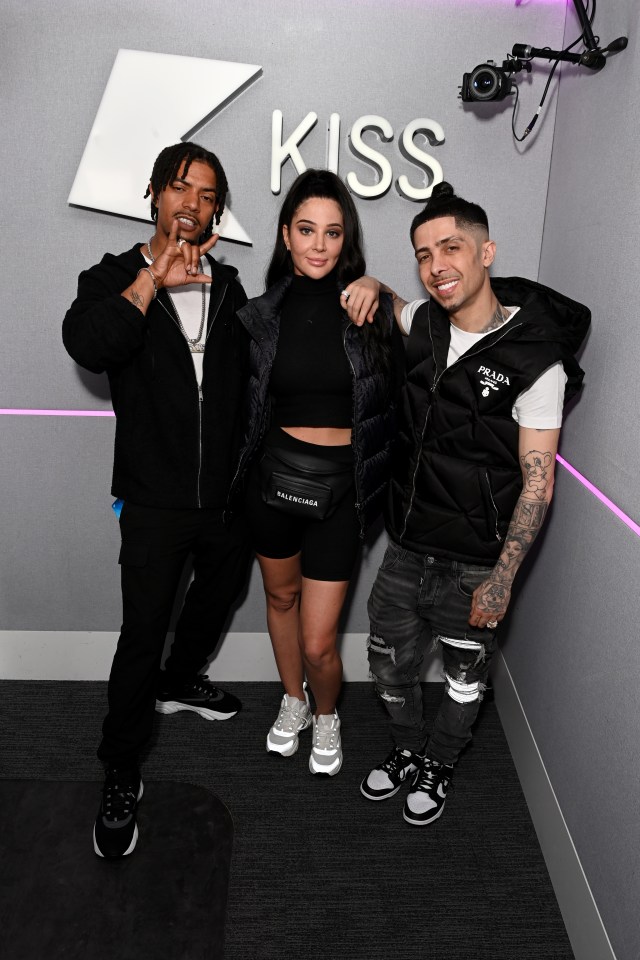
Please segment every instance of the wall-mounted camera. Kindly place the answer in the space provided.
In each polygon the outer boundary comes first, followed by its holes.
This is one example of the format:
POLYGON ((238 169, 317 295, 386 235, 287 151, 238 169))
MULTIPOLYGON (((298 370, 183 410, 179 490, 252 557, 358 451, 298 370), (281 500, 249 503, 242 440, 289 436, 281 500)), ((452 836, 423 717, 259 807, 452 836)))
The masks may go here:
POLYGON ((608 54, 625 50, 628 41, 626 37, 619 37, 604 47, 600 46, 600 38, 593 35, 592 25, 596 8, 596 0, 572 0, 583 31, 576 40, 563 50, 553 50, 548 47, 538 48, 525 44, 514 44, 512 54, 498 66, 492 59, 480 64, 470 72, 464 74, 459 96, 465 102, 477 103, 503 101, 510 93, 515 95, 512 123, 513 136, 520 142, 530 134, 540 114, 555 70, 560 62, 567 62, 586 67, 593 71, 600 71, 606 64, 608 54), (515 129, 515 117, 518 100, 518 87, 512 78, 513 74, 522 70, 530 72, 532 59, 543 59, 553 63, 538 109, 521 137, 517 136, 515 129), (585 48, 578 52, 570 52, 581 42, 585 48))
POLYGON ((464 73, 460 93, 461 99, 466 102, 480 102, 499 101, 505 99, 507 95, 513 91, 512 73, 524 68, 530 71, 532 66, 527 62, 517 61, 506 61, 499 68, 494 61, 489 60, 477 66, 469 73, 464 73))

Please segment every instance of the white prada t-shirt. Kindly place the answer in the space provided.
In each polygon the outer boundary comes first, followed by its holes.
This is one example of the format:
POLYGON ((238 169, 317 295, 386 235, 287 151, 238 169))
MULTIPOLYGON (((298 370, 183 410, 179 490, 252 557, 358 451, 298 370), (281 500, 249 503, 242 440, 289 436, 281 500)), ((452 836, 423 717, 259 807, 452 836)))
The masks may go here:
MULTIPOLYGON (((562 363, 558 361, 545 370, 531 385, 518 396, 512 409, 513 418, 520 426, 536 429, 554 429, 561 428, 565 386, 567 379, 562 363)), ((484 337, 488 333, 469 333, 451 323, 451 340, 447 360, 447 368, 484 337)), ((416 300, 406 304, 401 313, 401 325, 404 332, 409 335, 415 312, 427 300, 416 300)), ((509 319, 504 322, 509 323, 520 309, 519 307, 504 307, 510 311, 509 319)))

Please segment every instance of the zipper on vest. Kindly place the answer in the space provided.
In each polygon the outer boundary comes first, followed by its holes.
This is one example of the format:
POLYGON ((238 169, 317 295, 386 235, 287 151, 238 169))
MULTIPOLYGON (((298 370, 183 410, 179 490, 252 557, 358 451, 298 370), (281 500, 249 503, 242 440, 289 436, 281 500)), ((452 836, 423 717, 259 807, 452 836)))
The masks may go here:
MULTIPOLYGON (((230 516, 229 509, 231 502, 231 496, 237 482, 242 474, 250 453, 254 453, 261 441, 265 431, 262 430, 262 422, 256 420, 255 427, 253 427, 251 436, 247 440, 240 451, 240 456, 236 470, 229 487, 227 498, 227 505, 223 514, 223 520, 226 524, 230 516)), ((261 368, 258 379, 258 397, 260 394, 262 384, 264 380, 269 378, 271 372, 272 364, 261 368)), ((262 419, 264 420, 264 410, 262 419)))
MULTIPOLYGON (((435 391, 442 377, 445 373, 463 360, 476 355, 485 349, 494 345, 499 342, 511 331, 524 325, 520 323, 515 325, 508 330, 503 331, 501 335, 494 340, 489 345, 485 344, 481 341, 477 346, 464 354, 442 372, 434 381, 432 391, 435 391)), ((485 471, 485 477, 490 500, 494 516, 494 531, 496 539, 501 543, 503 539, 500 533, 498 527, 499 512, 496 505, 488 475, 488 471, 485 471)))
MULTIPOLYGON (((444 369, 440 375, 435 378, 432 388, 434 392, 443 375, 451 370, 462 361, 481 352, 488 347, 481 341, 478 345, 466 352, 460 357, 454 361, 454 363, 444 369)), ((510 328, 510 330, 505 331, 488 345, 490 347, 495 345, 511 331, 524 325, 520 323, 510 328)), ((434 360, 435 362, 435 353, 434 360)))
MULTIPOLYGON (((422 447, 431 408, 430 404, 424 421, 417 453, 416 464, 413 475, 411 493, 409 504, 405 513, 403 526, 400 536, 400 542, 406 533, 409 516, 412 510, 415 496, 416 480, 421 460, 422 447)), ((444 368, 438 375, 437 361, 431 333, 431 323, 429 323, 429 335, 432 346, 432 355, 434 360, 435 370, 434 377, 431 389, 434 394, 442 377, 457 364, 463 360, 482 352, 487 346, 482 340, 476 348, 465 353, 449 366, 444 368)), ((498 531, 497 522, 498 513, 487 477, 487 483, 492 504, 496 514, 495 521, 495 531, 497 539, 501 541, 502 539, 498 531)), ((494 346, 510 332, 524 325, 520 323, 506 330, 488 346, 494 346)))
POLYGON ((215 311, 213 315, 208 323, 208 327, 205 339, 205 343, 207 342, 210 335, 213 329, 214 324, 219 312, 227 290, 228 285, 226 282, 220 294, 218 301, 215 311))
MULTIPOLYGON (((400 537, 400 543, 406 533, 409 516, 413 508, 416 486, 416 478, 420 465, 422 449, 422 445, 432 405, 430 403, 425 416, 420 438, 420 442, 417 446, 416 464, 413 473, 410 500, 404 516, 404 522, 400 537)), ((439 381, 437 362, 431 330, 430 312, 429 315, 429 336, 432 347, 432 354, 434 361, 435 368, 434 377, 431 389, 433 394, 439 381)))
POLYGON ((412 510, 416 487, 416 478, 420 466, 422 446, 431 409, 431 405, 429 405, 424 421, 418 448, 418 454, 416 460, 416 465, 413 474, 410 500, 405 514, 403 527, 399 537, 401 542, 406 532, 409 516, 412 510))
POLYGON ((358 476, 359 452, 357 443, 358 435, 355 412, 356 399, 355 395, 356 391, 356 372, 348 352, 346 342, 346 338, 349 327, 345 326, 343 333, 343 347, 351 370, 352 378, 352 446, 354 453, 354 484, 356 492, 356 501, 355 506, 360 526, 360 538, 363 539, 365 534, 364 523, 358 476))
POLYGON ((485 471, 485 477, 488 491, 494 515, 494 526, 496 539, 502 543, 503 538, 500 533, 498 527, 498 523, 499 513, 494 498, 489 478, 488 471, 485 471))

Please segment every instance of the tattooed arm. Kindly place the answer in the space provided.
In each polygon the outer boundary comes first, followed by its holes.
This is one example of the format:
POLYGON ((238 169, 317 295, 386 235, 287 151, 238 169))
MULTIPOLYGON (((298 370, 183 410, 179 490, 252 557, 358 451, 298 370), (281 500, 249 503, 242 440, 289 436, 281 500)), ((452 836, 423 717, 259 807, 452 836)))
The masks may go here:
POLYGON ((540 430, 521 427, 519 433, 519 454, 523 479, 523 488, 515 507, 504 543, 503 549, 490 577, 474 591, 469 622, 471 626, 485 627, 488 621, 503 619, 510 600, 512 583, 519 568, 543 524, 553 493, 555 460, 560 429, 540 430))
POLYGON ((151 276, 150 268, 143 269, 138 274, 136 278, 131 285, 124 290, 121 295, 139 309, 142 314, 146 315, 148 308, 154 297, 157 286, 157 282, 151 276))

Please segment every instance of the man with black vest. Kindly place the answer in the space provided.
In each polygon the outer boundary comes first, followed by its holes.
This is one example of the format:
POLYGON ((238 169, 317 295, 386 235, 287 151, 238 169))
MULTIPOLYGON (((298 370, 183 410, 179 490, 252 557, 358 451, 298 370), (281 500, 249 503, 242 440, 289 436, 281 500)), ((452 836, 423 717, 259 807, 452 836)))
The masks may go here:
POLYGON ((220 221, 227 194, 227 178, 217 157, 197 144, 183 142, 164 149, 155 161, 148 190, 155 229, 150 239, 117 256, 106 254, 99 264, 80 274, 77 295, 63 322, 63 343, 77 363, 96 373, 107 371, 117 421, 112 488, 122 536, 120 558, 124 618, 109 680, 108 709, 98 756, 107 765, 103 796, 94 829, 94 852, 112 860, 131 854, 137 842, 136 808, 143 792, 139 760, 151 734, 154 709, 166 714, 187 710, 211 720, 232 718, 241 706, 237 698, 214 687, 203 672, 246 577, 249 551, 242 521, 230 517, 227 500, 240 436, 240 409, 246 383, 247 367, 244 334, 234 314, 247 300, 234 268, 217 263, 208 253, 217 240, 211 228, 220 221), (187 557, 192 556, 194 575, 176 625, 174 643, 162 673, 159 665, 177 591, 187 557))
MULTIPOLYGON (((454 764, 469 740, 496 645, 496 630, 507 611, 514 577, 543 524, 552 497, 555 461, 564 403, 578 391, 584 376, 574 357, 588 330, 590 315, 585 307, 539 284, 519 278, 490 280, 489 269, 496 253, 483 209, 455 195, 449 183, 435 186, 431 200, 412 222, 411 235, 421 280, 431 300, 407 303, 392 292, 396 317, 407 339, 407 382, 399 418, 399 429, 386 522, 390 540, 369 600, 369 660, 377 692, 388 713, 394 746, 388 757, 362 780, 361 793, 372 801, 393 797, 405 779, 412 780, 403 811, 404 820, 420 827, 441 816, 454 764), (419 676, 425 646, 430 640, 442 650, 446 683, 442 702, 428 739, 419 676)), ((358 323, 371 316, 370 303, 379 285, 365 280, 347 288, 349 314, 358 323)))

